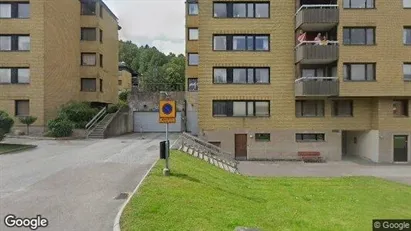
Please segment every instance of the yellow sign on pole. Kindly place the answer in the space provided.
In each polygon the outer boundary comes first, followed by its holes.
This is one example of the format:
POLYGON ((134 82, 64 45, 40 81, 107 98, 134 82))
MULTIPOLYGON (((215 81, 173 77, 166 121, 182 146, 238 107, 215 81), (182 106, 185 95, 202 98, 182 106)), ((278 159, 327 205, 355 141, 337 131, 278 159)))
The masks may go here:
POLYGON ((176 121, 176 102, 173 100, 162 100, 161 102, 160 100, 159 111, 159 122, 162 123, 175 123, 176 121))

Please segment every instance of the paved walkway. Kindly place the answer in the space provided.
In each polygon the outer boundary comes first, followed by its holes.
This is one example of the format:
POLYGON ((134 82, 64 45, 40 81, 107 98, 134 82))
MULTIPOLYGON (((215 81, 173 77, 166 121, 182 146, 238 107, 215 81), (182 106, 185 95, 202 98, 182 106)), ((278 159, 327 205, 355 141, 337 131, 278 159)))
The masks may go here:
POLYGON ((352 176, 373 176, 395 181, 411 185, 411 164, 376 164, 360 159, 352 158, 341 161, 333 161, 325 163, 314 163, 292 162, 270 162, 248 161, 240 162, 239 169, 241 174, 253 176, 280 176, 303 177, 309 176, 310 177, 329 177, 352 176))
POLYGON ((4 224, 4 216, 11 213, 19 217, 35 217, 38 213, 49 220, 49 227, 40 229, 55 231, 82 231, 91 230, 107 231, 112 230, 114 219, 124 200, 115 200, 114 198, 123 192, 132 192, 138 183, 151 166, 158 158, 159 153, 158 149, 160 141, 164 139, 164 134, 145 134, 143 140, 140 134, 133 134, 116 138, 101 140, 82 140, 68 141, 40 140, 6 139, 7 142, 37 144, 37 148, 32 150, 14 154, 0 155, 0 230, 29 230, 27 229, 7 229, 4 224))

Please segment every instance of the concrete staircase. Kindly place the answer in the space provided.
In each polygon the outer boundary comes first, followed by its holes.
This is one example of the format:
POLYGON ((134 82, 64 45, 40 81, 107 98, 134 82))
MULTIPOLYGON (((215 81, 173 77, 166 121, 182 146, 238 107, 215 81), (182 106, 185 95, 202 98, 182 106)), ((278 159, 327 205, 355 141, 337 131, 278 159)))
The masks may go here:
POLYGON ((95 139, 103 139, 105 138, 104 133, 105 130, 107 126, 108 126, 115 114, 116 113, 112 113, 105 115, 105 116, 100 122, 99 121, 88 136, 88 138, 95 139))

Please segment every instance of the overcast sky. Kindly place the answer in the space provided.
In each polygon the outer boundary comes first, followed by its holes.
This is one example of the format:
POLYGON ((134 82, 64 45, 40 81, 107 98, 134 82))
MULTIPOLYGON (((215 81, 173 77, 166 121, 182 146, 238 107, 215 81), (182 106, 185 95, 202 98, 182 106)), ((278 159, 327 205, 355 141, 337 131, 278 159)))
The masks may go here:
POLYGON ((119 23, 122 28, 120 32, 120 39, 125 40, 130 40, 139 45, 143 45, 147 44, 151 46, 155 46, 163 52, 167 53, 171 52, 179 54, 180 53, 184 53, 185 25, 185 9, 184 4, 185 0, 103 0, 107 5, 116 15, 119 19, 119 23))

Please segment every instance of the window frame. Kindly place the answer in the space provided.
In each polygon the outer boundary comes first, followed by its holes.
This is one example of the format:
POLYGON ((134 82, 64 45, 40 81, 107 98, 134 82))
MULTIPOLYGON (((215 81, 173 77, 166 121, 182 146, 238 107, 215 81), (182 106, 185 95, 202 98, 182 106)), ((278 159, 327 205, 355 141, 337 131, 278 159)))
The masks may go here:
POLYGON ((411 62, 404 62, 403 65, 403 77, 405 82, 407 82, 411 81, 411 66, 411 62), (405 67, 408 66, 409 66, 410 72, 409 74, 406 74, 405 71, 405 67), (406 76, 409 76, 407 80, 406 76))
POLYGON ((97 1, 84 1, 80 0, 80 15, 91 16, 96 16, 97 14, 97 1), (85 11, 84 6, 86 5, 91 6, 92 3, 94 3, 94 12, 90 11, 92 13, 84 13, 85 11))
POLYGON ((103 79, 100 78, 99 81, 99 88, 100 92, 104 92, 103 89, 104 91, 103 86, 103 79))
POLYGON ((266 118, 271 117, 271 104, 270 100, 212 100, 212 116, 215 117, 225 117, 244 118, 248 118, 261 117, 266 118), (257 102, 261 102, 268 103, 268 115, 257 115, 256 108, 256 104, 257 102), (245 103, 245 115, 234 115, 234 102, 240 102, 245 103), (215 103, 225 103, 226 113, 225 115, 215 114, 214 102, 215 103), (248 112, 249 103, 253 103, 253 111, 252 115, 249 115, 248 112))
POLYGON ((200 60, 199 53, 193 52, 189 52, 187 55, 187 65, 190 66, 198 66, 200 64, 200 60), (197 55, 198 59, 198 60, 197 64, 190 64, 190 55, 197 55))
POLYGON ((406 46, 411 46, 411 30, 411 26, 404 26, 403 29, 403 44, 406 46), (405 42, 407 41, 406 32, 408 29, 409 31, 410 36, 409 40, 410 42, 408 43, 405 42))
POLYGON ((187 15, 192 16, 198 16, 199 12, 199 6, 198 2, 192 2, 188 1, 187 4, 187 15), (197 12, 196 14, 190 13, 190 5, 197 5, 197 12))
POLYGON ((22 99, 20 100, 14 100, 15 108, 15 117, 20 117, 29 116, 30 114, 30 100, 26 99, 22 99), (23 115, 18 113, 18 103, 20 102, 27 102, 28 104, 28 113, 27 115, 23 115))
POLYGON ((215 1, 211 3, 213 3, 212 10, 212 17, 216 19, 228 19, 226 18, 235 19, 270 19, 271 17, 271 5, 270 1, 264 1, 260 2, 252 1, 241 1, 237 2, 237 1, 233 2, 221 1, 215 1), (268 17, 256 17, 256 5, 259 4, 268 4, 268 17), (234 4, 245 4, 245 16, 243 17, 234 17, 234 4), (226 16, 224 17, 219 17, 215 16, 215 4, 225 4, 226 6, 226 16), (249 5, 252 5, 253 11, 252 17, 249 17, 249 5))
POLYGON ((99 17, 103 19, 104 17, 103 16, 103 12, 104 8, 101 2, 99 4, 99 17))
POLYGON ((376 70, 376 63, 371 63, 371 62, 369 63, 343 63, 343 78, 344 82, 375 82, 377 81, 376 70), (351 71, 351 66, 354 65, 364 65, 365 67, 365 75, 366 75, 364 80, 352 80, 351 77, 352 76, 351 71), (368 67, 366 66, 371 65, 369 64, 373 65, 373 79, 371 80, 367 80, 368 78, 368 67), (347 65, 348 71, 347 69, 348 75, 348 76, 346 79, 345 72, 345 68, 347 65))
POLYGON ((187 33, 188 41, 198 41, 199 39, 199 28, 197 27, 191 27, 187 28, 187 33), (190 36, 190 31, 192 30, 196 30, 197 32, 197 37, 196 39, 192 39, 190 36))
POLYGON ((270 34, 213 34, 212 39, 212 51, 219 52, 270 52, 271 50, 271 41, 270 34), (262 50, 256 49, 256 38, 258 37, 266 37, 268 40, 268 49, 266 50, 262 50), (245 39, 245 49, 241 50, 234 50, 234 37, 244 37, 245 39), (224 50, 216 50, 215 47, 215 37, 225 37, 226 39, 226 46, 224 50), (252 38, 253 44, 252 43, 253 50, 249 49, 249 45, 250 41, 249 38, 252 38))
POLYGON ((404 117, 408 117, 410 116, 409 111, 409 104, 410 100, 406 99, 394 99, 393 102, 393 117, 399 118, 404 117), (394 107, 395 103, 397 103, 400 102, 400 106, 401 106, 404 113, 405 114, 395 114, 394 107))
POLYGON ((97 28, 93 27, 81 27, 81 35, 80 40, 83 41, 97 41, 97 28), (86 34, 88 34, 84 32, 88 31, 88 32, 92 30, 94 30, 94 39, 85 39, 84 36, 86 34))
POLYGON ((198 78, 191 77, 187 79, 187 91, 190 92, 198 92, 199 87, 198 86, 198 78), (195 80, 196 84, 196 88, 193 90, 190 89, 190 82, 193 81, 195 80))
POLYGON ((10 76, 10 81, 8 82, 0 82, 0 85, 29 85, 31 82, 31 77, 30 68, 28 67, 0 67, 0 70, 4 69, 5 70, 9 70, 10 76), (19 71, 21 70, 28 70, 28 82, 24 82, 20 81, 19 71))
POLYGON ((354 100, 333 100, 332 103, 332 116, 335 117, 354 117, 354 100), (349 103, 350 109, 350 113, 348 114, 342 114, 339 112, 340 108, 339 107, 341 104, 338 103, 343 102, 349 103))
POLYGON ((377 0, 363 0, 361 1, 365 1, 365 7, 363 8, 352 8, 351 5, 353 4, 351 4, 353 0, 346 0, 349 1, 349 7, 344 7, 345 4, 344 3, 345 0, 343 0, 342 7, 343 5, 343 9, 376 9, 376 3, 375 1, 377 0), (372 1, 373 3, 373 7, 367 7, 367 5, 368 1, 372 1))
POLYGON ((408 0, 409 1, 410 1, 409 5, 410 3, 409 7, 408 5, 407 7, 405 3, 407 0, 403 0, 403 8, 406 9, 411 9, 411 4, 411 0, 408 0))
POLYGON ((1 50, 0 48, 0 52, 30 52, 31 50, 31 38, 30 34, 0 34, 0 37, 10 37, 10 50, 1 50), (22 37, 28 37, 30 41, 29 48, 28 50, 19 49, 19 38, 22 37))
POLYGON ((372 27, 366 26, 367 27, 355 26, 346 26, 348 27, 343 27, 343 45, 352 46, 375 46, 376 44, 376 27, 372 27), (365 43, 363 44, 352 44, 352 30, 354 29, 362 29, 365 31, 364 38, 365 43), (372 29, 373 31, 373 42, 372 44, 368 44, 367 42, 368 38, 367 35, 367 31, 368 29, 372 29), (345 30, 349 30, 349 33, 350 43, 346 43, 344 39, 344 34, 345 30))
POLYGON ((98 66, 97 65, 97 53, 91 52, 81 52, 81 66, 88 67, 98 66), (84 65, 83 62, 83 55, 94 55, 95 59, 94 65, 84 65))
POLYGON ((7 2, 0 2, 0 5, 10 5, 10 17, 0 17, 0 19, 30 19, 31 15, 31 5, 29 1, 8 2, 7 2), (29 13, 27 17, 20 17, 19 14, 20 10, 20 5, 24 5, 22 4, 30 6, 29 7, 29 13))
POLYGON ((295 103, 295 116, 298 118, 324 118, 325 116, 325 101, 323 100, 296 100, 295 103), (314 101, 316 102, 315 107, 315 115, 304 115, 304 102, 311 102, 314 101), (319 106, 323 107, 322 108, 322 114, 319 114, 318 109, 319 106), (297 111, 298 102, 300 105, 300 114, 297 114, 298 110, 297 111), (319 105, 320 104, 322 105, 319 105))
POLYGON ((255 133, 255 141, 258 142, 271 142, 271 133, 255 133))
POLYGON ((319 142, 326 142, 326 137, 325 133, 295 133, 295 141, 298 143, 302 143, 319 142), (315 139, 304 139, 304 136, 315 136, 315 139))
POLYGON ((97 92, 97 79, 95 78, 81 78, 80 81, 80 91, 83 92, 97 92), (83 85, 83 80, 94 80, 94 91, 93 89, 91 90, 86 90, 83 85))
POLYGON ((104 33, 103 35, 103 30, 99 28, 99 39, 100 43, 103 43, 103 39, 104 33))
POLYGON ((103 54, 99 54, 99 65, 102 69, 104 66, 104 58, 103 54))
POLYGON ((214 66, 213 69, 213 74, 212 83, 215 84, 225 84, 246 85, 252 85, 256 84, 261 85, 267 85, 271 84, 271 68, 269 67, 222 67, 214 66), (246 69, 246 82, 244 83, 238 83, 234 82, 234 69, 246 69), (256 79, 257 79, 256 74, 259 69, 269 70, 268 71, 268 82, 257 82, 256 79), (226 73, 226 81, 224 82, 218 82, 216 81, 215 70, 217 69, 225 69, 226 73), (249 70, 252 70, 253 76, 252 75, 253 81, 254 82, 248 82, 250 76, 249 75, 249 70))

